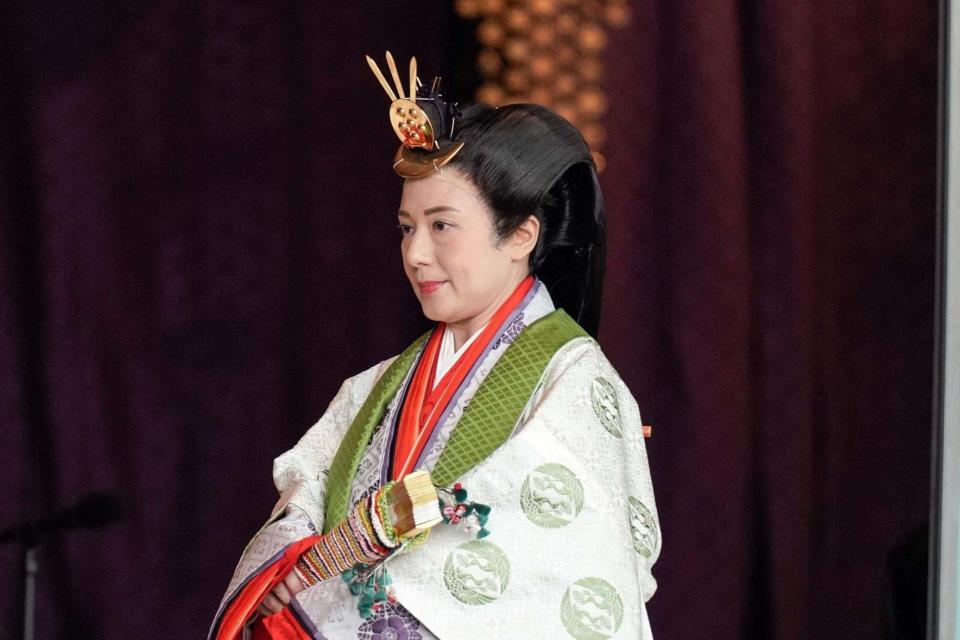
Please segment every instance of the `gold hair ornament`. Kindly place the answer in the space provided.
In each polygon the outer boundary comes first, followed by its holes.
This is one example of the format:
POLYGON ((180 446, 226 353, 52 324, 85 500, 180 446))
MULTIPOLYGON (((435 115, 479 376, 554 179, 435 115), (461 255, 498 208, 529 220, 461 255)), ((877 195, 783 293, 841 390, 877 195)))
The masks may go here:
MULTIPOLYGON (((409 70, 409 90, 406 95, 393 57, 389 50, 386 54, 387 65, 396 88, 396 93, 374 60, 368 55, 365 59, 391 101, 389 116, 391 125, 401 142, 394 158, 393 168, 400 177, 413 179, 425 177, 446 164, 463 148, 463 142, 440 144, 444 134, 443 127, 447 106, 439 92, 439 78, 435 78, 428 95, 419 98, 422 103, 432 103, 438 109, 440 130, 438 131, 422 106, 417 103, 419 82, 415 57, 411 58, 409 70)), ((451 134, 453 122, 451 118, 451 134)))

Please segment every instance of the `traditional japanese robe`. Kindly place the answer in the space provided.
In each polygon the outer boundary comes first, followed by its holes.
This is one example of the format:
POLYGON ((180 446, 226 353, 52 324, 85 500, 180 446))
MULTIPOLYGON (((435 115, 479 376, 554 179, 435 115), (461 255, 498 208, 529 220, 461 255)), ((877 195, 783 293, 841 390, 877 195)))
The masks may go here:
MULTIPOLYGON (((595 341, 561 311, 556 311, 545 287, 539 280, 470 371, 424 448, 415 468, 429 469, 438 485, 461 481, 473 500, 490 505, 489 536, 481 540, 452 525, 434 526, 425 542, 387 561, 398 599, 364 620, 357 612, 356 601, 341 578, 326 580, 299 593, 288 609, 307 637, 424 640, 431 638, 652 638, 645 605, 657 588, 651 569, 660 554, 661 535, 637 404, 595 341)), ((281 496, 268 522, 246 547, 210 633, 214 637, 224 609, 243 585, 298 540, 329 529, 363 493, 387 481, 392 440, 402 400, 424 342, 423 337, 400 355, 347 380, 317 424, 290 450, 275 460, 273 476, 281 496)))

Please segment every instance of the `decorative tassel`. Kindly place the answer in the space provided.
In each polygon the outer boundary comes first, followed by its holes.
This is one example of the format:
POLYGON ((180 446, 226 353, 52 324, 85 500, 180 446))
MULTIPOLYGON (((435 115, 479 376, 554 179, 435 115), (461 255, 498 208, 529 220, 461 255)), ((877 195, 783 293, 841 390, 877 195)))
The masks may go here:
POLYGON ((475 534, 477 538, 484 538, 490 533, 486 526, 491 511, 491 507, 485 504, 468 501, 468 493, 461 483, 456 483, 452 490, 441 487, 437 488, 441 511, 445 523, 453 525, 461 525, 467 533, 475 534))
MULTIPOLYGON (((347 584, 351 594, 358 597, 357 607, 360 616, 366 619, 373 615, 385 602, 394 603, 396 599, 391 577, 384 564, 392 557, 424 542, 429 534, 429 528, 406 540, 398 540, 389 518, 384 518, 376 532, 398 546, 389 550, 388 555, 373 564, 356 564, 342 573, 342 578, 347 584)), ((491 510, 490 506, 468 501, 468 492, 458 483, 451 489, 436 487, 440 510, 445 523, 458 526, 479 538, 484 538, 490 533, 486 526, 491 510)), ((374 496, 373 504, 377 507, 376 514, 387 513, 388 503, 382 499, 386 491, 374 496)))
POLYGON ((343 580, 347 583, 351 594, 359 597, 357 604, 359 615, 365 619, 370 617, 381 607, 383 602, 388 602, 392 603, 396 601, 392 580, 382 563, 374 567, 358 564, 352 569, 345 571, 342 575, 343 580))

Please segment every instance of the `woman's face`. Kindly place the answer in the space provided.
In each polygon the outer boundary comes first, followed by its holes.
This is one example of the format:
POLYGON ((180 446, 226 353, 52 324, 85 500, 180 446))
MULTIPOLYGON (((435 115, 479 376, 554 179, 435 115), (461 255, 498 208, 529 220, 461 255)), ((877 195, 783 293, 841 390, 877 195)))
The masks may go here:
POLYGON ((532 246, 526 247, 522 238, 509 238, 498 244, 492 213, 470 181, 457 169, 446 168, 428 177, 405 180, 398 216, 402 239, 401 247, 405 272, 426 316, 435 321, 442 321, 471 335, 486 323, 496 310, 528 273, 528 256, 532 246))

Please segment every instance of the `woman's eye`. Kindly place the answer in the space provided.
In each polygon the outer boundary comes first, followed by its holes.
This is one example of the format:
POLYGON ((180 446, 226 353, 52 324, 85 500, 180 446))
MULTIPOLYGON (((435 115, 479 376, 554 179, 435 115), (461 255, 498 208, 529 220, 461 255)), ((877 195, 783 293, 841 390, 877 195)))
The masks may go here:
POLYGON ((412 226, 403 224, 397 224, 397 228, 403 236, 409 235, 412 231, 412 226))
POLYGON ((443 231, 449 227, 450 226, 448 223, 441 221, 436 221, 433 226, 435 230, 439 231, 443 231))

